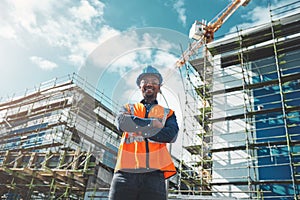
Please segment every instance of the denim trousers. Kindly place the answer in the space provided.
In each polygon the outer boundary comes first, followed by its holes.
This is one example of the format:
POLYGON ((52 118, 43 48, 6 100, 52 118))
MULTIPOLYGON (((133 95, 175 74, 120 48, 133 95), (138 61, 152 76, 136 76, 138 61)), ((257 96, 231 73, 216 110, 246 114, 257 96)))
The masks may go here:
POLYGON ((109 195, 109 200, 167 200, 166 193, 166 186, 164 177, 163 172, 159 171, 146 172, 142 173, 138 173, 118 171, 114 174, 111 185, 109 195))

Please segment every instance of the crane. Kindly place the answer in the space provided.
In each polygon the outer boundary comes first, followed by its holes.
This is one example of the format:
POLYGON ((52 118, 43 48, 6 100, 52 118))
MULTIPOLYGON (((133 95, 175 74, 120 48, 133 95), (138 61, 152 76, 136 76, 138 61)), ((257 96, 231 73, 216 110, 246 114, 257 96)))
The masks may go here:
POLYGON ((231 15, 241 6, 245 6, 251 1, 249 0, 232 0, 232 2, 218 15, 212 20, 213 22, 206 23, 205 21, 200 22, 196 20, 192 26, 190 30, 189 37, 193 39, 195 39, 187 50, 183 52, 180 58, 176 63, 176 65, 178 68, 182 67, 189 58, 204 44, 204 42, 208 43, 214 40, 214 34, 231 15), (215 21, 213 20, 216 19, 215 21))

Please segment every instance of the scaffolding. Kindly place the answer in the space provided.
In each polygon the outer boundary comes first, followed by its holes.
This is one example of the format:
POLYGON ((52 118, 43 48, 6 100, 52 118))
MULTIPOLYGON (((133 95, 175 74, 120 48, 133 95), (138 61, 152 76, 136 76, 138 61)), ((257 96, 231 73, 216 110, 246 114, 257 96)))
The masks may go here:
MULTIPOLYGON (((291 14, 300 5, 300 1, 270 11, 270 22, 245 30, 239 30, 231 35, 208 44, 204 41, 203 49, 184 66, 181 71, 186 93, 183 105, 183 151, 173 159, 179 174, 169 180, 169 199, 299 199, 300 165, 300 47, 300 12, 291 14)), ((120 106, 77 75, 73 74, 46 82, 20 96, 14 96, 0 102, 0 194, 2 199, 106 199, 114 168, 119 140, 121 134, 114 125, 115 114, 111 110, 118 110, 120 106)))
POLYGON ((73 75, 50 80, 31 90, 26 90, 25 94, 11 97, 0 103, 0 182, 1 186, 0 193, 2 199, 84 199, 87 193, 93 198, 99 189, 106 188, 107 194, 110 183, 116 158, 119 139, 121 134, 114 125, 115 114, 111 111, 119 106, 74 73, 73 75))
POLYGON ((6 151, 8 152, 2 152, 0 156, 1 163, 0 167, 1 185, 0 193, 8 199, 17 199, 17 196, 24 199, 40 199, 41 197, 44 199, 60 199, 84 197, 84 192, 89 176, 94 176, 95 160, 91 154, 86 152, 73 152, 69 151, 53 152, 49 151, 49 152, 14 152, 6 151), (15 196, 15 198, 10 197, 15 196))
POLYGON ((190 75, 197 73, 198 81, 202 83, 200 86, 190 81, 202 102, 197 116, 202 127, 198 140, 202 145, 190 145, 187 149, 200 155, 199 163, 201 169, 207 169, 211 181, 202 181, 195 193, 202 194, 204 189, 209 189, 208 193, 214 197, 231 197, 241 199, 299 199, 299 174, 300 114, 300 58, 300 29, 299 12, 294 12, 299 7, 300 1, 270 10, 270 23, 264 24, 244 30, 238 30, 225 38, 205 45, 196 58, 192 58, 186 66, 186 70, 190 75))

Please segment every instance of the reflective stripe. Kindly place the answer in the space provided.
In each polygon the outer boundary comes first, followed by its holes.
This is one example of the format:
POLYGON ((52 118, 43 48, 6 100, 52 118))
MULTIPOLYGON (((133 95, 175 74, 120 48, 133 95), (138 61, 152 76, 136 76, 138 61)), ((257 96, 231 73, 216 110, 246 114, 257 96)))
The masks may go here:
POLYGON ((130 114, 133 115, 134 115, 134 105, 132 104, 128 104, 130 110, 130 114))
MULTIPOLYGON (((164 115, 161 122, 164 127, 165 125, 165 123, 167 119, 168 115, 170 111, 170 109, 166 108, 164 108, 164 115)), ((161 143, 163 142, 158 142, 150 139, 148 138, 149 141, 153 143, 161 143)))
POLYGON ((164 126, 168 115, 170 111, 170 109, 166 108, 164 108, 164 115, 162 119, 162 123, 163 125, 164 126))
MULTIPOLYGON (((129 137, 125 139, 126 144, 127 143, 131 143, 135 141, 135 136, 134 138, 135 133, 131 132, 128 132, 129 137)), ((130 113, 132 115, 134 115, 134 105, 132 104, 128 104, 130 113)))

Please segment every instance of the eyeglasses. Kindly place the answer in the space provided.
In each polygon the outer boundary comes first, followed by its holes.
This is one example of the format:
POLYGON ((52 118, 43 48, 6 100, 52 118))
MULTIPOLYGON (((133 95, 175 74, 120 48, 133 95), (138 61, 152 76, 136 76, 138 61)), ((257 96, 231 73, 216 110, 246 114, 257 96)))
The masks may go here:
POLYGON ((154 79, 156 80, 144 80, 144 79, 140 81, 140 85, 145 85, 149 84, 154 85, 160 85, 159 80, 154 79))

